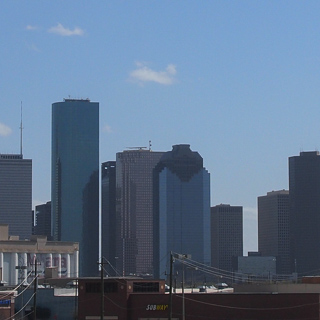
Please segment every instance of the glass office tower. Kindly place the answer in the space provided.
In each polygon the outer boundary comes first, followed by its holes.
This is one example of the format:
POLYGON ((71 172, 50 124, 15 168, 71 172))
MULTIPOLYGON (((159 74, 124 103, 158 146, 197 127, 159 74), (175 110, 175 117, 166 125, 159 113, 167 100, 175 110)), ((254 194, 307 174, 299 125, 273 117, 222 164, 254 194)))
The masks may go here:
POLYGON ((118 270, 124 275, 128 275, 132 274, 139 275, 152 274, 153 265, 153 185, 153 171, 164 152, 154 152, 150 150, 138 149, 140 150, 129 150, 122 152, 116 154, 116 204, 117 226, 117 260, 116 265, 118 270))
MULTIPOLYGON (((243 256, 243 210, 242 206, 232 206, 228 204, 221 204, 210 208, 211 210, 211 266, 221 270, 223 275, 223 271, 233 272, 232 261, 233 257, 243 256)), ((225 281, 227 281, 231 278, 226 278, 225 281)), ((228 273, 224 274, 228 276, 228 273)))
POLYGON ((280 190, 276 191, 268 192, 267 195, 258 197, 258 250, 262 256, 272 256, 276 257, 277 267, 277 274, 291 274, 290 253, 289 212, 289 190, 280 190))
POLYGON ((30 239, 32 232, 32 159, 23 159, 23 154, 0 154, 0 224, 9 224, 9 234, 12 235, 19 236, 21 240, 30 239))
POLYGON ((65 99, 64 102, 53 103, 52 108, 52 177, 51 181, 52 203, 52 234, 54 240, 79 242, 79 249, 80 261, 79 270, 80 276, 94 276, 98 274, 99 236, 99 103, 88 100, 65 99))
POLYGON ((294 156, 289 158, 289 204, 290 236, 291 256, 292 270, 298 272, 299 276, 308 275, 318 275, 320 270, 320 250, 319 252, 320 239, 320 155, 318 151, 312 151, 310 152, 300 152, 300 156, 294 156))
POLYGON ((116 250, 116 240, 117 236, 116 229, 116 161, 110 161, 102 163, 101 168, 101 222, 102 226, 101 239, 102 249, 101 247, 102 256, 110 262, 104 266, 105 269, 108 268, 108 274, 113 276, 118 275, 112 267, 116 266, 117 255, 116 250))
POLYGON ((211 260, 210 239, 210 175, 203 166, 203 160, 199 153, 191 151, 189 145, 175 145, 171 151, 164 154, 154 171, 154 273, 155 277, 162 278, 169 273, 169 255, 170 251, 182 254, 191 254, 191 259, 209 265, 211 260))
POLYGON ((50 201, 45 204, 43 204, 35 206, 35 218, 34 235, 43 235, 47 236, 47 240, 51 241, 52 240, 51 231, 51 201, 50 201))

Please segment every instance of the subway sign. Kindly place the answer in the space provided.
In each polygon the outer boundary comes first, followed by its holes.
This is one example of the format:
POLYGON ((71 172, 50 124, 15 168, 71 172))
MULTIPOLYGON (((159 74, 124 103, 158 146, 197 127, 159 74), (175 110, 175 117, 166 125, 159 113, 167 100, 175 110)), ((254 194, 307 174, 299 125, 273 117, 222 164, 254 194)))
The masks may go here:
POLYGON ((146 306, 146 310, 149 311, 164 311, 168 309, 168 305, 166 304, 149 304, 146 306))

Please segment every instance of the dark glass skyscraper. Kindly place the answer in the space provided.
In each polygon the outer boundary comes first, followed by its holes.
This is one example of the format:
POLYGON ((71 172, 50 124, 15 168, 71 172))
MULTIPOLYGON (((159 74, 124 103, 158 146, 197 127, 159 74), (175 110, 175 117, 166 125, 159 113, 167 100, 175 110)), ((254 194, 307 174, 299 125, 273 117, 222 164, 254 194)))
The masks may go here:
POLYGON ((320 270, 320 252, 319 248, 320 244, 320 156, 318 151, 312 152, 300 152, 300 156, 294 156, 289 158, 289 188, 290 220, 291 256, 292 270, 297 271, 299 275, 308 275, 319 274, 320 270))
POLYGON ((272 256, 276 257, 277 265, 277 274, 287 274, 291 273, 290 254, 290 244, 289 221, 289 190, 281 190, 276 191, 268 192, 266 196, 262 196, 258 197, 258 249, 262 256, 272 256))
POLYGON ((52 203, 52 234, 54 240, 79 242, 80 260, 79 270, 80 276, 94 276, 98 273, 99 237, 99 103, 87 100, 65 99, 64 101, 52 104, 52 177, 51 181, 52 203))
POLYGON ((243 256, 243 210, 242 206, 232 206, 224 204, 211 207, 211 266, 224 271, 233 272, 232 260, 236 257, 243 256))
POLYGON ((47 236, 47 239, 50 240, 52 239, 51 232, 51 201, 50 201, 45 204, 37 205, 35 208, 35 219, 34 234, 37 235, 43 235, 47 236))
POLYGON ((140 275, 152 273, 153 247, 153 198, 152 194, 153 190, 153 170, 163 154, 163 152, 156 152, 141 149, 139 150, 129 150, 116 154, 116 204, 117 226, 117 270, 121 271, 123 275, 135 274, 140 275))
MULTIPOLYGON (((110 161, 102 163, 101 168, 101 213, 102 231, 101 235, 102 239, 102 256, 109 261, 112 266, 115 267, 117 258, 116 247, 116 240, 117 236, 116 229, 116 161, 110 161)), ((111 271, 111 275, 116 275, 112 269, 111 271)), ((108 266, 106 264, 105 268, 108 266)))
POLYGON ((174 145, 172 151, 167 152, 163 155, 154 171, 154 273, 155 277, 164 278, 165 272, 169 273, 169 255, 170 251, 183 254, 190 254, 192 259, 205 264, 209 265, 211 260, 210 239, 210 175, 203 166, 203 160, 199 153, 191 151, 189 145, 184 144, 180 145, 174 145))
POLYGON ((22 154, 0 154, 0 224, 9 224, 9 234, 19 236, 21 240, 30 239, 32 232, 32 159, 23 159, 22 154))

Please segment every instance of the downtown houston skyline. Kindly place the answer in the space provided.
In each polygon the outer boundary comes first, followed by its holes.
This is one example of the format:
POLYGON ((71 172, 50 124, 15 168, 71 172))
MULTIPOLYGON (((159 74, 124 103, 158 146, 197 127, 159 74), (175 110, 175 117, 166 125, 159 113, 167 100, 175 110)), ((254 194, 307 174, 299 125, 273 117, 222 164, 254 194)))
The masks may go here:
POLYGON ((33 206, 48 202, 51 196, 51 104, 66 98, 87 98, 100 104, 99 126, 100 154, 99 163, 115 160, 116 153, 124 151, 128 147, 147 146, 150 139, 154 151, 170 150, 173 144, 189 144, 202 155, 205 166, 211 175, 211 205, 226 204, 243 207, 244 231, 244 252, 257 249, 257 198, 273 190, 288 189, 288 158, 298 155, 300 151, 318 151, 320 144, 320 133, 318 129, 320 79, 319 75, 320 27, 318 16, 320 5, 319 1, 249 1, 227 2, 218 1, 192 2, 151 1, 84 3, 80 6, 73 0, 67 2, 57 1, 52 3, 4 1, 0 3, 1 49, 0 82, 1 105, 0 130, 0 153, 19 153, 20 139, 20 108, 22 100, 23 112, 23 153, 25 159, 33 159, 33 206))

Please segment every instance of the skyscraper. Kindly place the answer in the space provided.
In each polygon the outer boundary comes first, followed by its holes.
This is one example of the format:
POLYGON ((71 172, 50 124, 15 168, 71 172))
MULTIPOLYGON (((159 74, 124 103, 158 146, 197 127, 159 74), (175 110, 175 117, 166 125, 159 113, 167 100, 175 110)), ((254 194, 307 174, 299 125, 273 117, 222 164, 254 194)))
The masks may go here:
POLYGON ((23 159, 23 154, 0 154, 0 224, 9 224, 9 234, 19 236, 21 240, 30 239, 32 232, 32 159, 23 159))
POLYGON ((292 270, 297 271, 299 275, 308 275, 319 274, 320 270, 320 251, 319 249, 320 243, 320 156, 318 150, 313 152, 300 152, 300 156, 294 156, 289 158, 289 190, 290 220, 291 256, 292 270))
POLYGON ((191 151, 190 145, 184 144, 179 145, 174 145, 172 151, 166 152, 160 160, 154 171, 154 271, 155 277, 164 278, 165 272, 169 273, 169 255, 170 251, 181 254, 189 254, 193 260, 209 265, 210 259, 210 175, 203 166, 203 160, 199 153, 191 151))
POLYGON ((52 108, 52 176, 51 180, 52 204, 52 234, 54 240, 79 242, 80 259, 79 271, 81 276, 95 276, 98 271, 97 263, 99 251, 99 103, 88 100, 65 99, 64 102, 53 103, 52 108))
POLYGON ((268 192, 266 196, 262 196, 258 197, 258 249, 262 256, 272 256, 276 257, 277 265, 277 274, 287 274, 291 273, 290 256, 289 220, 289 191, 285 190, 281 190, 277 191, 268 192))
MULTIPOLYGON (((102 163, 101 168, 101 214, 102 230, 101 234, 102 240, 102 249, 101 247, 102 256, 109 261, 109 262, 114 268, 116 265, 117 256, 116 249, 116 240, 117 236, 116 229, 116 161, 110 161, 102 163)), ((111 275, 115 275, 113 270, 111 275)))
POLYGON ((211 266, 220 269, 224 271, 233 272, 232 259, 243 255, 243 208, 240 206, 232 206, 225 204, 221 204, 211 208, 211 266))
POLYGON ((163 154, 162 152, 155 152, 148 150, 138 149, 140 150, 129 150, 122 152, 116 154, 116 200, 117 228, 117 270, 121 271, 123 275, 136 274, 136 275, 151 274, 152 270, 153 246, 153 199, 152 195, 153 177, 153 170, 163 154))
POLYGON ((52 239, 51 232, 51 201, 50 201, 45 204, 37 205, 35 208, 35 219, 34 234, 37 235, 43 235, 47 236, 47 239, 50 240, 52 239))

